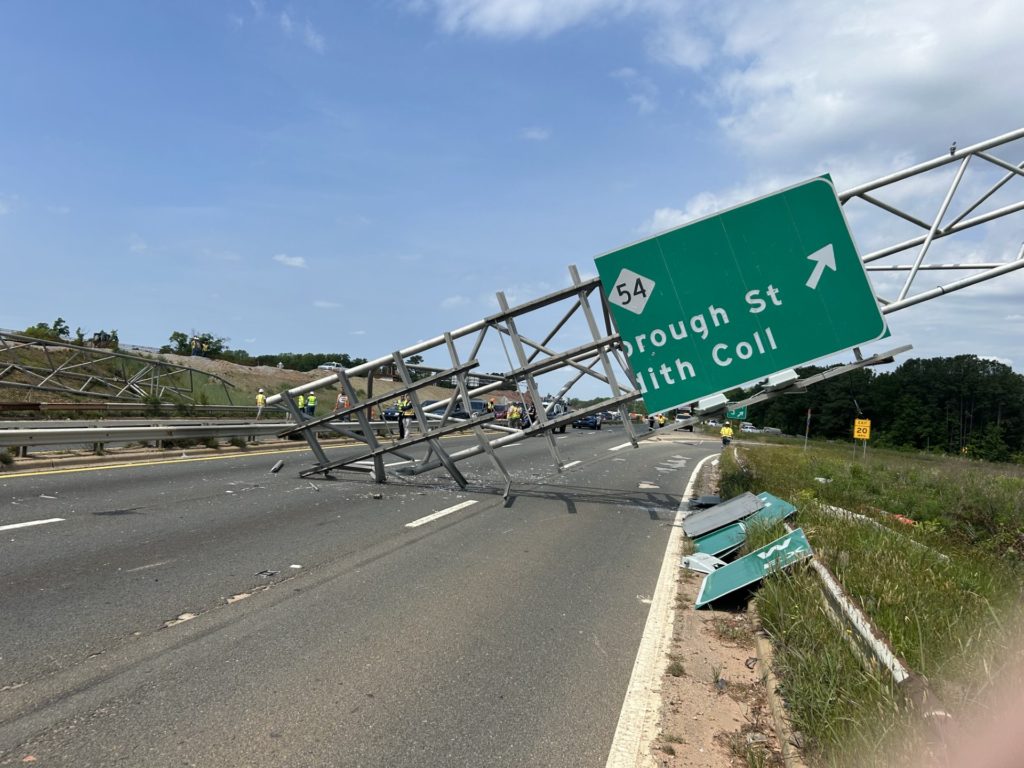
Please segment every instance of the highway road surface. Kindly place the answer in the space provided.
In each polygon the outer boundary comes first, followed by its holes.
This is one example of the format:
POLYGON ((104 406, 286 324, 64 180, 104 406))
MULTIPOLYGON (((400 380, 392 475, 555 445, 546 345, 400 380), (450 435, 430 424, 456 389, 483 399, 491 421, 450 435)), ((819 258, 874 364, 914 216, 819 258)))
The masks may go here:
POLYGON ((619 427, 570 432, 555 439, 569 467, 556 473, 544 439, 530 439, 498 451, 514 476, 513 497, 504 504, 501 479, 485 457, 460 464, 472 486, 463 492, 441 471, 377 484, 348 472, 333 480, 302 480, 297 474, 311 462, 304 448, 100 469, 0 474, 0 765, 30 763, 42 766, 604 766, 612 741, 674 518, 694 465, 720 446, 681 435, 679 442, 646 441, 633 450, 619 427), (268 471, 281 458, 285 463, 279 474, 268 471))

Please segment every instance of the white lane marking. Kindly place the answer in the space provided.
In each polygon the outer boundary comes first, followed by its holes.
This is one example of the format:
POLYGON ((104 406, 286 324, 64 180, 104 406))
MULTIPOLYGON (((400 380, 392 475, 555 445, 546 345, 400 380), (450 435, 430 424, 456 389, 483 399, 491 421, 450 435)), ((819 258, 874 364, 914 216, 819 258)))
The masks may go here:
POLYGON ((148 569, 157 567, 173 562, 173 559, 168 559, 170 560, 161 561, 129 569, 124 572, 126 573, 130 573, 148 569))
POLYGON ((469 500, 434 513, 406 524, 405 527, 414 528, 425 524, 437 519, 470 506, 478 502, 475 500, 469 500))
POLYGON ((628 442, 608 449, 610 451, 616 451, 620 450, 624 448, 631 447, 632 443, 628 442))
POLYGON ((705 458, 695 466, 672 525, 658 581, 620 715, 612 746, 606 764, 606 768, 631 768, 648 764, 647 751, 656 733, 661 705, 661 678, 667 664, 667 656, 674 624, 674 602, 678 564, 682 549, 682 518, 696 479, 703 464, 713 456, 705 458))
POLYGON ((0 531, 4 531, 46 524, 63 521, 63 518, 54 518, 50 519, 38 520, 0 526, 0 531))
POLYGON ((562 469, 567 469, 572 467, 581 463, 581 460, 575 460, 564 465, 562 469))

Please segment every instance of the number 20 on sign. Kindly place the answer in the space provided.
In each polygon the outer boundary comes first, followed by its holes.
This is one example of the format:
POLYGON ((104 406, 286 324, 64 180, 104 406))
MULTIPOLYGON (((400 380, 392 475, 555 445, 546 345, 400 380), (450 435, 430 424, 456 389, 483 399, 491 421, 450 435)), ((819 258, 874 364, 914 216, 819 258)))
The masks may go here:
POLYGON ((853 435, 854 439, 866 440, 870 439, 871 425, 871 421, 868 419, 856 419, 854 424, 853 435))

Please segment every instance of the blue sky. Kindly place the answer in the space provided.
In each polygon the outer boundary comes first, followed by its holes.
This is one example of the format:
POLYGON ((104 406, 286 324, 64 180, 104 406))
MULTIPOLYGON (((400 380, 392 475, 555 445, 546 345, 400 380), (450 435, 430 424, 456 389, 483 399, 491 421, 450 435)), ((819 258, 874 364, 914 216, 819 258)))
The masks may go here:
MULTIPOLYGON (((842 190, 943 153, 954 138, 963 146, 1024 126, 1017 73, 1024 71, 1018 5, 998 0, 971 10, 951 2, 670 2, 666 0, 450 0, 94 2, 7 0, 0 11, 0 264, 3 276, 0 327, 18 329, 62 315, 74 329, 117 328, 123 341, 158 347, 173 330, 212 332, 255 354, 285 351, 336 351, 373 358, 496 312, 493 292, 504 289, 515 303, 566 285, 568 264, 594 275, 593 257, 669 227, 828 171, 842 190)), ((916 356, 970 353, 999 358, 1024 371, 1024 282, 1019 273, 889 317, 895 343, 914 343, 916 356)), ((1018 223, 1014 242, 979 235, 949 257, 983 261, 1005 258, 1022 240, 1018 223)), ((863 251, 880 235, 853 213, 850 221, 863 251)))

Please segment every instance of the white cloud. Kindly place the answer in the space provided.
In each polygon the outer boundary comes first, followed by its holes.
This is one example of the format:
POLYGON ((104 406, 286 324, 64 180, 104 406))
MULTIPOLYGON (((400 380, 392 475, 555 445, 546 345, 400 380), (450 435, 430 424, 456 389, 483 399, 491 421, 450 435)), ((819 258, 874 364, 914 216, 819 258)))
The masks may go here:
POLYGON ((285 266, 293 268, 306 268, 307 264, 304 258, 300 256, 289 256, 283 253, 273 256, 273 260, 285 266))
POLYGON ((137 254, 146 253, 149 249, 148 245, 138 234, 131 234, 128 239, 128 248, 131 253, 137 254))
POLYGON ((469 299, 461 295, 455 295, 444 298, 439 305, 443 309, 450 309, 459 307, 470 303, 469 299))
POLYGON ((521 130, 520 137, 529 141, 545 141, 549 139, 551 134, 549 129, 537 127, 532 127, 521 130))
POLYGON ((307 18, 303 23, 301 29, 297 29, 297 23, 287 11, 282 11, 278 18, 279 25, 287 37, 293 37, 298 30, 301 35, 301 40, 304 45, 319 54, 323 54, 326 49, 326 42, 324 37, 307 18))
POLYGON ((1007 315, 1004 319, 1007 321, 1015 322, 1024 321, 1024 315, 1018 314, 1007 315))
POLYGON ((331 309, 338 308, 342 306, 340 303, 324 300, 313 300, 313 306, 317 308, 326 309, 331 309))
POLYGON ((623 83, 627 91, 627 101, 636 107, 640 114, 648 114, 656 110, 657 106, 658 88, 650 79, 641 75, 634 69, 630 67, 624 67, 612 72, 610 76, 623 83))
POLYGON ((945 0, 922 4, 908 0, 869 0, 853 5, 835 0, 808 5, 797 0, 754 6, 734 0, 701 18, 703 34, 716 41, 720 56, 708 67, 724 130, 743 150, 759 155, 820 156, 840 149, 890 151, 917 145, 925 135, 937 144, 935 155, 952 140, 982 139, 1009 126, 1006 105, 1015 103, 1014 86, 1004 78, 991 78, 991 61, 999 61, 1004 71, 1019 71, 1024 64, 1024 53, 1016 32, 1020 5, 1012 0, 993 0, 975 13, 963 13, 960 4, 945 0))
POLYGON ((324 36, 317 31, 309 20, 306 19, 303 32, 303 41, 306 46, 317 53, 323 54, 326 48, 326 44, 324 36))
POLYGON ((366 334, 366 330, 355 330, 349 332, 349 335, 361 336, 366 334))
POLYGON ((442 27, 449 32, 465 32, 497 37, 547 37, 567 28, 589 21, 612 21, 626 14, 634 8, 650 4, 649 0, 564 0, 560 3, 549 0, 419 0, 409 6, 416 9, 435 8, 442 27))
POLYGON ((7 215, 10 213, 10 208, 8 204, 1 200, 0 201, 0 216, 7 215))
POLYGON ((1011 368, 1013 367, 1013 360, 1009 358, 1001 357, 990 355, 980 355, 980 359, 988 360, 996 362, 1001 363, 1011 368))

